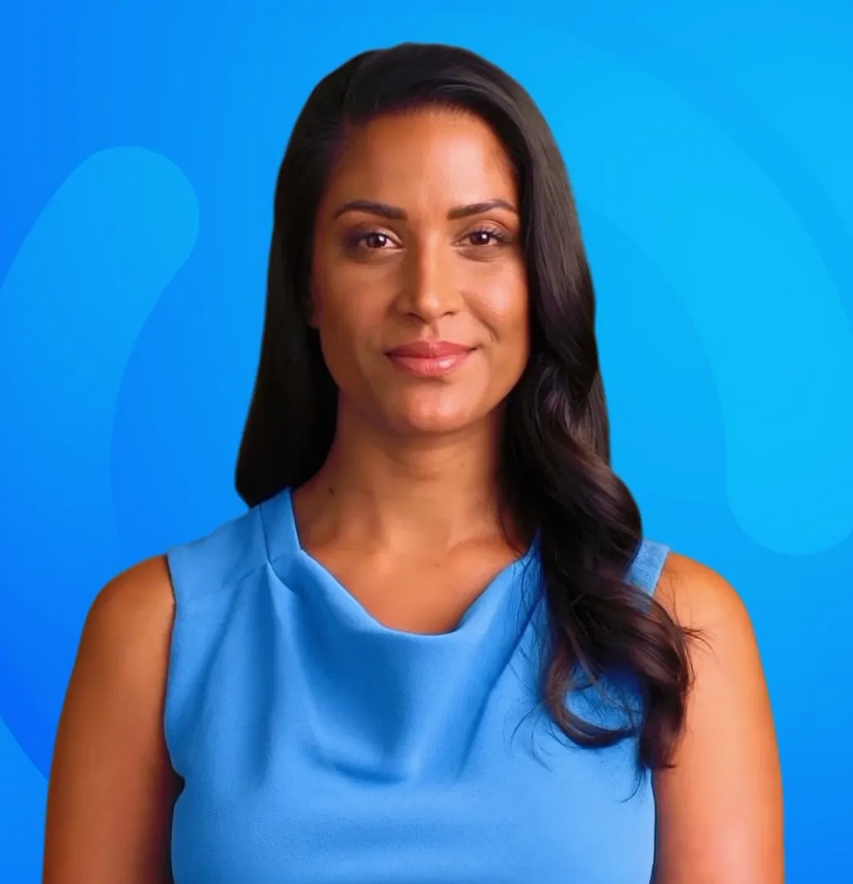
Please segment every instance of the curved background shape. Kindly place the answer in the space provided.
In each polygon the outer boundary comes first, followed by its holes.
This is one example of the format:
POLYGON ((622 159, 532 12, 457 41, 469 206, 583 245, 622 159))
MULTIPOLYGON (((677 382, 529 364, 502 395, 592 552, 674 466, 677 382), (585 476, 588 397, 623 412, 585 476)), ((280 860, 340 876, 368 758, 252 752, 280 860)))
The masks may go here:
POLYGON ((0 411, 6 418, 0 444, 0 484, 2 503, 0 546, 14 553, 0 558, 0 652, 4 676, 0 684, 0 713, 43 774, 47 771, 55 724, 84 614, 96 591, 120 568, 121 560, 112 501, 111 446, 115 408, 124 370, 137 336, 153 306, 191 252, 197 235, 198 209, 193 189, 181 171, 161 154, 140 148, 117 148, 99 152, 77 166, 38 217, 0 288, 0 411))
POLYGON ((136 560, 208 531, 243 508, 232 487, 234 461, 258 360, 274 180, 289 131, 310 89, 326 72, 358 51, 410 39, 464 44, 503 65, 531 91, 556 133, 574 184, 598 295, 598 333, 612 422, 614 465, 641 505, 646 535, 712 566, 739 589, 755 624, 773 701, 785 777, 789 882, 840 884, 851 880, 853 754, 848 749, 851 714, 842 702, 853 679, 849 642, 853 578, 853 332, 853 84, 849 70, 853 7, 841 0, 776 4, 719 2, 630 4, 622 0, 473 9, 438 0, 428 10, 285 4, 181 4, 152 0, 144 8, 95 0, 3 5, 0 47, 0 302, 0 677, 0 782, 11 784, 0 805, 0 881, 36 882, 43 796, 56 721, 85 613, 100 585, 136 560))
POLYGON ((37 882, 41 880, 42 831, 47 790, 45 779, 23 752, 18 743, 0 718, 0 772, 2 776, 3 787, 0 791, 0 819, 4 820, 0 834, 0 860, 5 882, 37 882))

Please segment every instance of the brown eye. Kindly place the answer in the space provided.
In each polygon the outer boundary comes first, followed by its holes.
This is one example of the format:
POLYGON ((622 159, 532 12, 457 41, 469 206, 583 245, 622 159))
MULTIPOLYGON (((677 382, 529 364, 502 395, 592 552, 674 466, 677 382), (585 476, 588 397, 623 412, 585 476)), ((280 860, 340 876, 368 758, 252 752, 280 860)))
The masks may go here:
POLYGON ((389 234, 378 231, 370 231, 368 232, 358 232, 348 235, 345 240, 345 246, 348 251, 357 252, 386 250, 395 243, 389 234))
POLYGON ((391 240, 387 235, 379 232, 373 232, 363 235, 360 239, 362 243, 370 249, 381 249, 390 244, 391 240))
POLYGON ((506 242, 509 238, 500 231, 487 228, 477 230, 473 231, 465 236, 464 241, 470 245, 479 247, 483 246, 498 245, 506 242))

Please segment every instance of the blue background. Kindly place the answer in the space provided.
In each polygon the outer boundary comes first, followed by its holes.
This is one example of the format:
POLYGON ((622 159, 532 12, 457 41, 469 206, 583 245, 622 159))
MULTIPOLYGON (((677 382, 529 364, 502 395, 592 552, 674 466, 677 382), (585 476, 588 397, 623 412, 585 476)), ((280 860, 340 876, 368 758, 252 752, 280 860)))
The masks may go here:
POLYGON ((145 8, 99 0, 0 0, 0 706, 0 881, 27 884, 39 881, 46 785, 56 723, 86 611, 102 584, 134 561, 206 532, 244 509, 232 488, 233 467, 259 350, 274 179, 294 119, 316 80, 356 52, 405 40, 452 42, 480 51, 527 86, 553 126, 573 180, 598 293, 600 347, 613 427, 614 467, 641 503, 647 535, 716 568, 736 586, 753 615, 777 720, 785 786, 789 882, 853 883, 853 671, 849 639, 853 614, 853 264, 853 7, 845 0, 521 4, 379 4, 211 3, 150 0, 145 8))

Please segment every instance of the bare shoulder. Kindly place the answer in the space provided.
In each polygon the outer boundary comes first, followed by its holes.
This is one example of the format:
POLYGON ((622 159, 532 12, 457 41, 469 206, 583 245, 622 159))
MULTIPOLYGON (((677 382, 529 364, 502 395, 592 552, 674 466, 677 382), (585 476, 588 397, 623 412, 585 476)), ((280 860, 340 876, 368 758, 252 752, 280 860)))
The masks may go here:
POLYGON ((774 724, 760 656, 750 617, 738 591, 723 575, 695 560, 672 551, 667 558, 655 597, 677 623, 699 634, 689 645, 693 682, 687 697, 685 727, 676 746, 672 768, 655 773, 659 825, 654 884, 738 884, 781 884, 784 877, 782 790, 774 724))
POLYGON ((97 594, 88 612, 81 637, 66 704, 78 696, 81 689, 120 690, 127 696, 133 689, 154 699, 161 693, 166 673, 175 605, 166 556, 154 556, 133 565, 110 580, 97 594))
POLYGON ((166 555, 158 555, 138 562, 113 578, 102 588, 93 601, 87 620, 87 625, 100 626, 114 626, 120 629, 130 626, 145 629, 157 628, 170 623, 174 615, 174 600, 166 555))
POLYGON ((114 577, 98 592, 88 612, 80 642, 73 676, 81 676, 91 671, 94 678, 116 682, 124 678, 151 677, 153 689, 161 677, 165 677, 175 606, 174 597, 166 557, 162 555, 140 561, 114 577), (100 669, 101 665, 109 663, 108 669, 100 669))
POLYGON ((156 556, 132 566, 109 581, 96 596, 88 612, 62 710, 54 747, 48 796, 44 862, 44 884, 61 884, 84 880, 95 884, 120 880, 129 884, 168 881, 168 831, 171 809, 179 785, 170 764, 162 723, 174 603, 166 557, 156 556))
POLYGON ((721 631, 739 633, 745 641, 752 632, 748 612, 738 591, 723 575, 697 560, 671 550, 666 559, 656 591, 655 597, 677 623, 685 627, 715 633, 721 631))

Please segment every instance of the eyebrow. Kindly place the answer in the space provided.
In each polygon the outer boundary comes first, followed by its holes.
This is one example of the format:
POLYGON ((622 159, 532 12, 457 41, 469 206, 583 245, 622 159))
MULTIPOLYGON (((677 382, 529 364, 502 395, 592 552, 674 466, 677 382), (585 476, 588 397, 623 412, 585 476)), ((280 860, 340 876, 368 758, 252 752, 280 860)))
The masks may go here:
MULTIPOLYGON (((333 217, 337 219, 345 213, 358 211, 394 220, 406 220, 408 216, 403 209, 380 202, 365 200, 355 200, 346 203, 336 210, 333 217)), ((508 201, 497 198, 472 204, 453 207, 447 214, 448 220, 455 220, 480 214, 496 209, 502 209, 517 214, 517 209, 508 201)))

